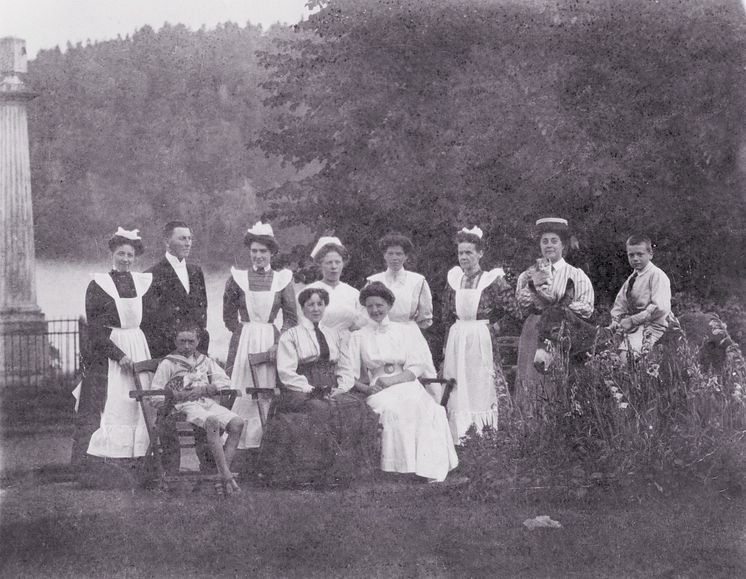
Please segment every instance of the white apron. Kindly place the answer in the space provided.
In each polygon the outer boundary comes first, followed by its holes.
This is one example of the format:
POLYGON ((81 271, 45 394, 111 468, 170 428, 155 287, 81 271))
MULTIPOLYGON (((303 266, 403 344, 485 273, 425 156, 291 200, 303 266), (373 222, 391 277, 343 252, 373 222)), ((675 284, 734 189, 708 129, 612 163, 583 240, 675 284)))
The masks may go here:
POLYGON ((450 329, 446 345, 443 372, 444 378, 455 378, 457 383, 451 394, 448 405, 448 417, 454 441, 458 441, 464 436, 471 425, 475 424, 479 433, 485 425, 497 429, 498 409, 492 342, 487 320, 476 320, 477 312, 482 292, 498 277, 504 274, 500 268, 482 273, 476 289, 461 289, 461 281, 464 275, 462 269, 458 266, 451 269, 448 274, 448 284, 454 289, 457 320, 450 329))
POLYGON ((275 327, 269 318, 274 302, 276 293, 283 290, 292 280, 292 272, 285 270, 274 272, 270 290, 266 291, 249 291, 247 271, 232 268, 231 273, 234 280, 244 292, 246 306, 250 321, 242 323, 241 331, 231 377, 232 386, 239 391, 239 397, 235 400, 232 410, 244 420, 244 428, 238 449, 259 448, 262 437, 262 428, 259 405, 266 418, 276 385, 276 364, 262 364, 255 366, 255 373, 258 383, 255 387, 248 359, 249 354, 267 352, 275 343, 275 327), (245 394, 245 389, 254 387, 267 388, 267 396, 260 395, 258 401, 245 394))
MULTIPOLYGON (((108 367, 106 400, 99 429, 94 432, 89 443, 88 454, 99 457, 120 458, 131 458, 144 456, 148 450, 149 439, 140 404, 134 399, 129 398, 129 392, 135 389, 134 378, 131 372, 123 370, 116 361, 108 360, 108 367)), ((133 298, 120 298, 110 274, 94 274, 93 279, 115 302, 121 325, 121 328, 112 328, 110 339, 119 348, 135 363, 151 358, 146 338, 139 327, 142 319, 142 297, 147 291, 152 281, 152 275, 148 273, 132 273, 137 295, 133 298)), ((147 389, 150 385, 146 383, 142 386, 147 389)))

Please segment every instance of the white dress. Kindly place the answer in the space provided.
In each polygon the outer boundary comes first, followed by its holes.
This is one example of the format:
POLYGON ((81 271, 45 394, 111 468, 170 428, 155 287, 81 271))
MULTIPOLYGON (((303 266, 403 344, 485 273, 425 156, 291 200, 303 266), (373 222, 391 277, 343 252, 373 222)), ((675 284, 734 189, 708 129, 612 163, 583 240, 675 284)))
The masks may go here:
POLYGON ((425 277, 418 273, 402 269, 396 273, 389 270, 372 275, 367 278, 369 283, 377 281, 382 283, 395 295, 395 301, 388 314, 390 319, 395 322, 415 324, 423 330, 432 325, 433 312, 431 291, 425 277))
MULTIPOLYGON (((91 437, 87 452, 92 456, 114 458, 131 458, 145 456, 149 446, 149 438, 139 402, 129 397, 129 392, 135 389, 134 378, 131 372, 122 369, 118 362, 109 359, 108 368, 106 400, 99 427, 91 437)), ((115 303, 121 326, 111 328, 110 340, 134 362, 150 359, 149 348, 144 334, 140 328, 142 317, 142 298, 152 283, 152 275, 148 273, 131 273, 137 293, 135 298, 121 298, 110 275, 106 274, 94 274, 93 279, 115 303)), ((147 382, 144 387, 149 388, 147 382)))
MULTIPOLYGON (((444 408, 437 404, 426 391, 417 379, 389 387, 367 398, 366 403, 379 415, 383 430, 382 437, 381 467, 384 471, 416 474, 431 479, 444 480, 450 470, 457 466, 458 461, 444 408)), ((351 361, 356 379, 367 377, 372 385, 380 376, 393 375, 409 369, 416 377, 435 377, 435 372, 426 342, 417 326, 392 322, 386 318, 380 325, 371 323, 352 335, 350 342, 351 361)))
MULTIPOLYGON (((245 393, 245 388, 254 388, 254 381, 248 359, 249 354, 267 352, 275 343, 275 325, 269 320, 272 310, 276 293, 282 291, 292 280, 292 271, 284 269, 273 273, 270 291, 250 291, 246 271, 232 268, 231 273, 233 279, 244 293, 246 306, 250 321, 242 322, 241 333, 231 377, 232 384, 241 394, 234 402, 232 411, 244 420, 244 429, 238 447, 239 449, 256 448, 260 446, 263 431, 259 405, 266 418, 272 397, 259 397, 256 401, 245 393)), ((276 368, 274 364, 261 364, 254 369, 259 387, 266 388, 271 394, 276 390, 276 368)))
MULTIPOLYGON (((322 325, 329 328, 341 331, 354 331, 367 324, 369 320, 365 311, 359 302, 359 291, 346 283, 340 282, 335 286, 331 286, 321 280, 309 284, 307 288, 318 288, 326 290, 329 294, 329 304, 325 310, 322 325)), ((301 306, 298 311, 302 311, 301 306)))
POLYGON ((457 385, 451 394, 448 405, 448 416, 454 440, 460 440, 473 423, 479 431, 485 426, 497 428, 498 418, 498 402, 495 384, 495 373, 493 347, 487 319, 477 319, 477 312, 483 290, 503 274, 503 269, 497 268, 482 274, 475 289, 462 289, 461 284, 464 274, 461 267, 457 266, 448 271, 448 285, 455 291, 455 304, 457 319, 449 331, 445 349, 443 372, 444 378, 455 378, 457 385))

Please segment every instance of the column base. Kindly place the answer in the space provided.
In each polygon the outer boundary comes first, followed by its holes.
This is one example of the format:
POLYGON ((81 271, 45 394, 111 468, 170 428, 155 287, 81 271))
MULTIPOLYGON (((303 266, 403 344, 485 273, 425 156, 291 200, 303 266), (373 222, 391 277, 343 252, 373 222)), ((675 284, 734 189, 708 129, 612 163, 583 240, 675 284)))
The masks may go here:
POLYGON ((10 308, 0 309, 0 334, 23 331, 45 332, 47 327, 44 314, 38 306, 22 306, 10 308))
POLYGON ((49 375, 52 361, 50 342, 47 333, 47 323, 41 309, 33 306, 0 310, 0 386, 40 387, 44 385, 45 377, 49 375))

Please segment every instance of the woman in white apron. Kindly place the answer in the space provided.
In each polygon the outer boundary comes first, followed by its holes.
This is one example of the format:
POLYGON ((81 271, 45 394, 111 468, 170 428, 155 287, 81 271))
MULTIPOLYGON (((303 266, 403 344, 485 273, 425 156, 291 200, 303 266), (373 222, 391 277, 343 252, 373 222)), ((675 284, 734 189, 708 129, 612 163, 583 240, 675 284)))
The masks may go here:
POLYGON ((153 280, 151 274, 130 272, 135 257, 143 253, 143 246, 137 230, 127 231, 120 227, 109 242, 113 260, 113 270, 106 274, 94 274, 86 293, 86 311, 88 327, 88 349, 85 362, 85 375, 81 385, 72 463, 80 465, 80 452, 85 445, 88 455, 106 458, 132 458, 145 456, 148 448, 149 439, 139 402, 129 397, 129 392, 135 388, 132 371, 133 363, 149 359, 150 355, 146 339, 140 328, 143 309, 143 298, 153 280), (91 427, 97 423, 95 431, 91 432, 91 427))
POLYGON ((349 260, 349 253, 338 238, 326 236, 320 238, 311 252, 311 256, 322 271, 322 279, 311 283, 306 287, 324 289, 329 295, 330 302, 326 310, 322 323, 325 327, 343 332, 351 332, 360 328, 368 323, 368 317, 359 302, 359 290, 340 280, 344 267, 349 260))
POLYGON ((510 408, 510 396, 500 363, 499 353, 493 335, 497 331, 499 319, 508 314, 514 309, 513 290, 504 278, 503 269, 497 268, 485 273, 480 266, 483 250, 482 232, 477 226, 470 230, 462 229, 457 235, 459 266, 452 268, 447 277, 448 281, 443 298, 443 315, 444 325, 450 328, 446 344, 443 368, 443 378, 456 378, 457 384, 451 394, 448 405, 448 416, 454 440, 459 441, 473 424, 479 433, 485 427, 497 428, 499 412, 510 408))
POLYGON ((538 403, 543 399, 551 399, 554 391, 552 381, 539 374, 534 367, 534 358, 537 347, 539 321, 541 312, 546 306, 558 303, 569 290, 570 301, 568 307, 579 316, 588 319, 594 310, 594 291, 589 278, 581 269, 572 266, 563 259, 570 240, 568 222, 563 218, 550 217, 537 220, 536 225, 542 257, 520 275, 517 282, 516 299, 524 322, 519 343, 515 395, 516 407, 523 419, 529 420, 537 417, 538 403), (568 290, 569 280, 573 286, 568 290))
POLYGON ((433 310, 431 289, 423 275, 403 268, 413 249, 412 241, 407 237, 399 233, 389 233, 379 240, 379 248, 383 253, 383 257, 387 267, 386 271, 375 274, 368 277, 368 283, 377 281, 382 283, 391 290, 395 297, 395 301, 389 313, 389 317, 392 321, 417 325, 422 331, 433 324, 433 310))
POLYGON ((374 282, 362 289, 360 297, 372 322, 351 335, 350 351, 356 390, 366 395, 366 404, 379 415, 382 428, 381 443, 381 469, 388 472, 413 473, 432 481, 442 481, 458 462, 446 414, 442 406, 435 402, 419 382, 419 377, 436 377, 427 343, 416 325, 392 322, 387 314, 395 301, 393 293, 380 282, 374 282))
POLYGON ((282 312, 282 330, 297 325, 297 311, 291 270, 272 271, 271 258, 279 250, 270 225, 258 222, 246 234, 244 241, 250 252, 251 266, 248 270, 231 269, 231 277, 227 280, 223 301, 223 316, 225 325, 232 333, 227 362, 227 368, 232 384, 242 395, 236 399, 232 410, 244 419, 244 431, 238 449, 259 448, 262 434, 260 410, 266 418, 276 384, 276 355, 279 332, 275 324, 279 312, 282 312), (267 395, 255 400, 245 394, 245 388, 267 388, 267 395), (254 364, 253 371, 249 361, 249 354, 259 354, 269 352, 268 362, 254 364))

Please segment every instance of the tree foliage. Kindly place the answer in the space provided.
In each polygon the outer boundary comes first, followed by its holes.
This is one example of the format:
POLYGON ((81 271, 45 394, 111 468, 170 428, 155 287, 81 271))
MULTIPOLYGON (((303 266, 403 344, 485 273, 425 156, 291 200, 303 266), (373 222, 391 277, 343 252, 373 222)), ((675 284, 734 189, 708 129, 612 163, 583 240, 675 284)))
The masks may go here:
POLYGON ((165 26, 157 32, 146 26, 127 38, 86 45, 69 45, 64 53, 57 49, 42 52, 30 65, 28 82, 40 95, 29 108, 37 248, 41 256, 82 257, 98 254, 96 249, 118 225, 140 228, 149 246, 161 249, 160 227, 167 220, 185 219, 192 225, 199 240, 195 249, 205 258, 225 262, 241 247, 242 232, 261 214, 262 204, 257 202, 256 191, 273 188, 297 176, 297 171, 266 155, 256 144, 259 133, 273 124, 273 112, 262 105, 263 91, 258 85, 267 78, 265 69, 257 63, 256 53, 273 39, 290 33, 280 26, 263 33, 261 27, 226 24, 214 30, 191 31, 183 26, 165 26))
POLYGON ((453 235, 461 226, 481 225, 491 246, 485 261, 522 269, 539 253, 531 226, 537 217, 556 214, 568 217, 584 248, 574 259, 588 271, 600 296, 610 297, 628 272, 622 243, 631 232, 647 231, 657 243, 657 261, 671 274, 675 287, 710 295, 744 273, 744 44, 744 8, 735 0, 702 3, 691 0, 634 1, 619 3, 385 0, 332 0, 316 3, 320 10, 302 25, 296 39, 280 39, 262 58, 273 74, 264 84, 270 95, 265 102, 279 111, 278 129, 262 133, 262 148, 301 167, 314 161, 323 167, 318 172, 275 189, 269 197, 285 222, 315 224, 318 230, 334 228, 359 259, 347 269, 354 282, 380 267, 374 241, 393 228, 411 234, 420 251, 418 269, 439 285, 455 259, 453 235))

